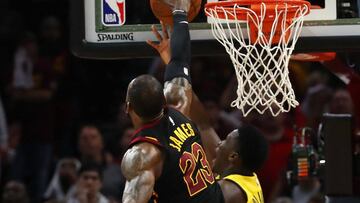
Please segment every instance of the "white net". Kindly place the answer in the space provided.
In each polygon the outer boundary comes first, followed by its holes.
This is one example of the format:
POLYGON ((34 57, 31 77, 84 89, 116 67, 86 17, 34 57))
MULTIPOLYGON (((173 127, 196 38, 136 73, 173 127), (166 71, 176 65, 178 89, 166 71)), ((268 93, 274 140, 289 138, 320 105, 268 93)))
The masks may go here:
POLYGON ((213 8, 206 8, 205 11, 213 22, 211 23, 213 35, 225 48, 231 59, 234 66, 238 82, 237 95, 237 99, 231 103, 231 107, 236 107, 241 110, 244 116, 248 115, 251 111, 256 110, 261 114, 269 109, 274 117, 282 112, 288 112, 291 108, 298 105, 289 78, 288 64, 301 30, 303 23, 304 17, 308 12, 308 6, 299 6, 292 14, 292 20, 287 20, 289 13, 290 6, 285 3, 280 6, 277 5, 273 7, 273 13, 266 15, 267 9, 265 3, 261 3, 259 9, 256 13, 250 8, 237 5, 233 5, 231 9, 217 6, 213 8), (238 17, 239 11, 245 14, 245 20, 238 17), (252 25, 256 32, 251 32, 252 25), (269 27, 267 32, 265 26, 269 27), (269 15, 271 19, 269 23, 269 15))

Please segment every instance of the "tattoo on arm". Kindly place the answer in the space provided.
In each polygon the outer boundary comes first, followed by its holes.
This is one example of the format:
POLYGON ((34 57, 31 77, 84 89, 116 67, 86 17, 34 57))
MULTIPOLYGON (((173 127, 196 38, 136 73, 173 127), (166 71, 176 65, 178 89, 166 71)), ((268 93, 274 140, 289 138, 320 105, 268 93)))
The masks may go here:
POLYGON ((123 202, 126 203, 137 203, 148 202, 148 201, 151 197, 151 195, 153 191, 153 186, 155 181, 155 177, 151 173, 150 171, 144 171, 144 172, 129 181, 126 182, 125 189, 123 195, 123 202))
POLYGON ((123 173, 127 181, 126 182, 125 189, 123 195, 123 202, 126 203, 146 203, 150 199, 153 189, 155 182, 155 173, 152 167, 154 166, 154 157, 153 155, 142 148, 137 146, 134 146, 128 150, 124 156, 121 167, 123 173))
POLYGON ((174 78, 170 81, 165 82, 165 87, 171 83, 172 84, 180 86, 184 88, 186 89, 184 90, 190 89, 191 87, 191 85, 187 79, 183 77, 178 77, 174 78))

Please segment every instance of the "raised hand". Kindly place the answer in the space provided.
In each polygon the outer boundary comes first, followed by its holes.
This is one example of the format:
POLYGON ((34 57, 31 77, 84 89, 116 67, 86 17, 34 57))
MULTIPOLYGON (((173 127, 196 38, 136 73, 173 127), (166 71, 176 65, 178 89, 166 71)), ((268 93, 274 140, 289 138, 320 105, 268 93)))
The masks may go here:
POLYGON ((169 34, 167 28, 164 23, 160 22, 162 27, 162 36, 159 32, 155 26, 156 25, 152 25, 152 31, 155 36, 159 42, 158 43, 152 42, 154 41, 148 40, 146 41, 147 43, 148 44, 155 49, 156 49, 165 64, 167 64, 170 62, 171 56, 170 45, 170 41, 169 34))

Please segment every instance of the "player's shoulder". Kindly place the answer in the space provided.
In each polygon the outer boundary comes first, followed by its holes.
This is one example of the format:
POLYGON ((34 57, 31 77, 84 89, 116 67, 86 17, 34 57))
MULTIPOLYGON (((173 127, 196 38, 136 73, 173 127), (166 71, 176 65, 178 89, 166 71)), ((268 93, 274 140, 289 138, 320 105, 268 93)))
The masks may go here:
POLYGON ((162 152, 157 146, 151 143, 145 142, 140 142, 130 147, 126 152, 124 156, 125 157, 132 159, 133 159, 136 161, 142 161, 145 163, 153 161, 154 160, 152 159, 161 158, 162 152))
POLYGON ((135 144, 128 149, 123 157, 123 159, 121 165, 121 169, 124 175, 127 179, 130 179, 136 176, 142 171, 155 169, 159 167, 159 165, 162 165, 164 157, 162 152, 158 147, 153 144, 145 142, 135 144))
POLYGON ((219 180, 218 183, 220 186, 224 197, 225 203, 245 203, 247 202, 247 198, 246 194, 241 187, 241 186, 234 182, 229 180, 223 179, 221 180, 219 180))

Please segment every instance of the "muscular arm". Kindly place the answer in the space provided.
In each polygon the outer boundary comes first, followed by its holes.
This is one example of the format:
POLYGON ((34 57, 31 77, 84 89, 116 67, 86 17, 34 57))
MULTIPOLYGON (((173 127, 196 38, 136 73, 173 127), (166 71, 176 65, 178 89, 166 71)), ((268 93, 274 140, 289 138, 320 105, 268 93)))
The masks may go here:
MULTIPOLYGON (((184 77, 176 77, 171 80, 165 82, 164 89, 164 94, 168 105, 175 108, 185 115, 190 118, 198 125, 205 151, 209 161, 211 162, 215 156, 215 149, 220 140, 214 129, 211 127, 209 118, 203 105, 199 100, 193 91, 190 82, 184 77)), ((170 47, 170 41, 168 32, 164 24, 162 24, 162 36, 154 25, 151 30, 158 40, 160 42, 157 44, 151 41, 147 41, 148 44, 157 50, 165 64, 170 68, 175 68, 168 65, 173 61, 177 61, 178 65, 183 63, 178 61, 184 61, 183 64, 189 63, 190 54, 189 51, 190 46, 189 42, 190 38, 187 32, 184 32, 184 28, 178 27, 177 28, 184 36, 177 36, 182 38, 181 40, 177 39, 176 43, 173 42, 170 47), (185 43, 181 43, 182 40, 186 41, 185 43), (171 53, 172 49, 176 50, 171 53), (176 54, 175 58, 172 54, 176 54)))
POLYGON ((153 145, 148 143, 142 143, 135 145, 127 151, 123 158, 122 162, 121 167, 122 172, 126 179, 126 183, 123 195, 123 203, 146 203, 151 197, 156 179, 160 176, 163 163, 163 159, 161 151, 153 145))
POLYGON ((164 94, 168 105, 169 105, 175 108, 182 113, 188 117, 190 116, 190 112, 192 97, 192 87, 190 83, 189 83, 187 79, 180 77, 176 77, 178 78, 175 78, 170 81, 165 82, 164 89, 164 94))
POLYGON ((167 104, 175 108, 185 115, 189 116, 192 97, 192 90, 190 76, 190 39, 187 22, 184 24, 177 22, 182 20, 182 16, 177 14, 174 25, 174 31, 171 35, 172 39, 170 42, 168 30, 162 22, 162 36, 154 25, 152 27, 152 31, 155 37, 158 39, 159 43, 155 43, 149 40, 146 41, 150 46, 157 50, 165 64, 167 65, 165 73, 164 95, 167 101, 167 104))
POLYGON ((190 109, 190 117, 197 125, 200 132, 201 139, 204 147, 206 155, 211 166, 214 159, 216 155, 216 147, 217 145, 220 141, 220 139, 213 127, 212 127, 209 119, 209 115, 208 115, 204 106, 196 95, 197 94, 193 93, 191 106, 190 109))
MULTIPOLYGON (((183 77, 175 77, 170 80, 166 80, 164 87, 164 92, 167 104, 175 108, 194 121, 198 125, 200 132, 202 141, 205 148, 205 151, 209 161, 211 162, 215 156, 215 149, 220 140, 214 129, 211 126, 205 108, 193 92, 191 84, 188 79, 190 75, 190 70, 187 71, 183 77)), ((147 41, 148 44, 158 51, 162 59, 167 66, 167 70, 172 68, 178 71, 180 76, 180 72, 184 71, 183 67, 189 67, 190 61, 190 38, 187 24, 174 23, 174 31, 171 40, 169 40, 169 35, 165 26, 162 23, 162 36, 158 31, 154 25, 151 30, 159 41, 158 45, 151 41, 147 41)))

